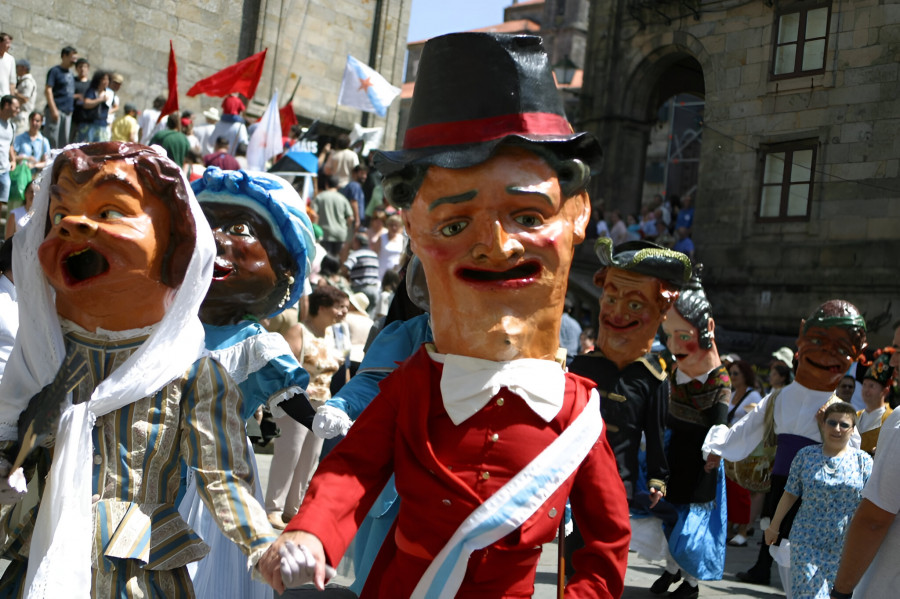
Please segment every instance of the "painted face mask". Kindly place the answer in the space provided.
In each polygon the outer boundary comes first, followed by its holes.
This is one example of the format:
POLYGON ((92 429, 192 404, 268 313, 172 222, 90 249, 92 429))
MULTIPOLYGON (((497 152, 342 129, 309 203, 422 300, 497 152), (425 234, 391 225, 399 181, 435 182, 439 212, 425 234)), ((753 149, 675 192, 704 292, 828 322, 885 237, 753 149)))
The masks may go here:
POLYGON ((825 391, 833 391, 866 344, 865 323, 857 308, 851 304, 842 300, 832 300, 822 305, 807 319, 803 321, 797 343, 797 382, 810 389, 825 391))
POLYGON ((128 161, 110 160, 104 164, 84 183, 78 181, 71 166, 64 166, 51 188, 48 217, 50 228, 39 250, 39 258, 50 284, 56 291, 56 303, 60 315, 90 330, 101 327, 110 331, 142 327, 160 320, 165 308, 165 299, 171 288, 162 282, 162 262, 169 243, 170 215, 162 201, 144 188, 133 165, 128 161))
POLYGON ((604 356, 617 363, 624 364, 634 361, 649 351, 658 328, 666 316, 660 307, 659 294, 659 281, 652 277, 615 268, 610 268, 606 276, 600 301, 600 309, 597 345, 604 356))
POLYGON ((558 344, 558 328, 574 246, 582 241, 590 210, 584 191, 567 199, 562 193, 557 175, 544 159, 522 148, 503 148, 485 162, 462 170, 430 167, 411 207, 403 213, 414 253, 420 258, 429 287, 435 341, 439 351, 496 360, 519 358, 554 358, 558 344))
POLYGON ((235 322, 247 314, 257 317, 264 317, 274 310, 287 288, 286 279, 291 273, 290 258, 286 249, 277 242, 269 225, 262 216, 246 207, 203 201, 202 206, 216 240, 217 253, 212 282, 201 310, 201 321, 220 326, 235 322), (270 298, 279 288, 281 293, 270 298))

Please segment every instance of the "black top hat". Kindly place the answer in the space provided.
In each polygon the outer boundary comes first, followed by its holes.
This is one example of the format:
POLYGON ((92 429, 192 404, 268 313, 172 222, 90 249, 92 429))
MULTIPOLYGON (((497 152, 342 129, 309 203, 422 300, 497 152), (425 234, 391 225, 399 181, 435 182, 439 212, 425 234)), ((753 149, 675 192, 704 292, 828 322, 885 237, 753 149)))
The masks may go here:
POLYGON ((626 242, 614 248, 610 238, 602 237, 596 241, 595 251, 603 267, 614 267, 653 277, 665 281, 680 290, 691 280, 692 267, 689 257, 683 253, 668 249, 651 242, 642 240, 626 242))
POLYGON ((540 144, 563 159, 578 158, 595 167, 601 154, 598 142, 590 133, 575 133, 566 118, 562 103, 540 36, 484 33, 454 33, 431 39, 425 44, 419 66, 403 150, 377 153, 375 165, 386 176, 411 164, 449 168, 464 168, 485 162, 500 144, 540 144))

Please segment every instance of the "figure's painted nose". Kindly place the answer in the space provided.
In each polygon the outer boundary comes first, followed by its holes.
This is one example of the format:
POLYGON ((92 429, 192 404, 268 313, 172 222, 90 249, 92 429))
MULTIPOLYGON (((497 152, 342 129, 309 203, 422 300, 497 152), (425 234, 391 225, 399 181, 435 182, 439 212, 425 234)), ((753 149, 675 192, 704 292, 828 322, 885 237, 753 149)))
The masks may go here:
POLYGON ((91 238, 95 236, 99 226, 92 220, 83 215, 66 215, 60 222, 60 236, 71 239, 86 238, 91 238))
POLYGON ((513 257, 524 253, 524 247, 514 235, 510 235, 499 220, 492 220, 480 226, 479 239, 474 249, 476 258, 483 258, 496 261, 505 261, 513 257))

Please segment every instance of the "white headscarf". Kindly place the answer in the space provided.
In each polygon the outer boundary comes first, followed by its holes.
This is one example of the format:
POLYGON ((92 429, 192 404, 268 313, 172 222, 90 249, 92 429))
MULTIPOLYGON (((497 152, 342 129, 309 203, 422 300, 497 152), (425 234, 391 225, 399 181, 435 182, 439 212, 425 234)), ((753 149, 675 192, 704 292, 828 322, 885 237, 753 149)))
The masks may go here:
MULTIPOLYGON (((139 349, 95 389, 89 401, 68 407, 63 411, 57 432, 53 461, 32 537, 26 584, 26 598, 89 597, 91 588, 92 490, 92 429, 97 418, 152 394, 185 372, 204 352, 204 333, 197 314, 210 283, 216 249, 211 232, 187 181, 181 173, 197 232, 195 248, 182 284, 177 288, 165 315, 139 349)), ((55 306, 55 293, 49 285, 38 260, 38 249, 43 240, 48 215, 50 179, 57 153, 41 175, 43 183, 34 197, 34 218, 15 236, 13 265, 19 300, 20 329, 0 386, 0 440, 17 439, 17 418, 31 398, 54 378, 65 356, 63 336, 55 306)), ((168 161, 163 150, 155 145, 152 150, 168 161)))

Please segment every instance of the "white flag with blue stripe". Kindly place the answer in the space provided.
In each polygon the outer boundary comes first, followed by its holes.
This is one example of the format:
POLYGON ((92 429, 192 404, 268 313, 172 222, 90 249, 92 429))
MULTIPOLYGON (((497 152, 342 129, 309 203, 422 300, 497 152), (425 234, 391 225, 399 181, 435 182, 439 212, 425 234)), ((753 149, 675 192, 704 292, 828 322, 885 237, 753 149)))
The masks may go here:
POLYGON ((347 106, 374 113, 381 117, 385 117, 392 101, 401 93, 400 89, 392 85, 377 72, 373 69, 352 56, 348 55, 348 58, 338 100, 339 105, 347 106))

